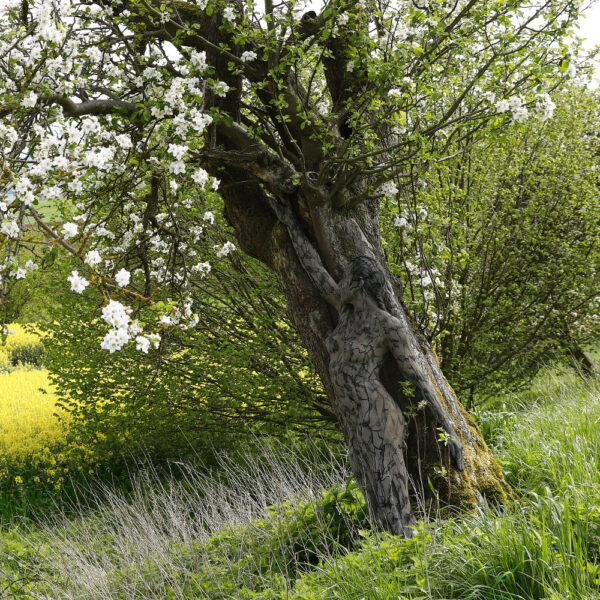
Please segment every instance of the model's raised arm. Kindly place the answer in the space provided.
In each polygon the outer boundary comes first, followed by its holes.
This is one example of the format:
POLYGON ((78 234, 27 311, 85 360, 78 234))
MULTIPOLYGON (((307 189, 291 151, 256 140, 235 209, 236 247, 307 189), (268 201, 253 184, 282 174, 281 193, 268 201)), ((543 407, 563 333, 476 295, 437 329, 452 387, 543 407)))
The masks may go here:
POLYGON ((317 251, 301 228, 290 206, 279 203, 276 199, 271 199, 271 205, 279 220, 286 225, 291 240, 299 260, 313 283, 324 299, 339 311, 340 305, 338 285, 327 271, 317 251))

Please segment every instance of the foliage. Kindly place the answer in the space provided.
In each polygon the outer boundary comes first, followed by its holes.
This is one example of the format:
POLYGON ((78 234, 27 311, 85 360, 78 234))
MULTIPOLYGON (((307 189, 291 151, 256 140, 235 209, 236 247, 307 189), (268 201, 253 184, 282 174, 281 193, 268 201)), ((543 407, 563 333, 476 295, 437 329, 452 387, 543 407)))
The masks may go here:
POLYGON ((581 347, 595 342, 599 333, 598 309, 600 282, 600 214, 597 165, 600 122, 598 94, 575 87, 557 98, 558 105, 554 117, 542 126, 529 123, 493 138, 465 135, 465 139, 449 147, 447 160, 432 164, 427 173, 420 174, 397 205, 388 205, 386 250, 396 272, 403 280, 406 305, 433 339, 444 370, 458 392, 479 399, 524 387, 543 366, 560 354, 575 352, 581 347))
POLYGON ((0 536, 0 569, 5 580, 19 581, 29 589, 18 594, 19 583, 14 583, 15 598, 44 594, 56 599, 82 597, 101 600, 114 600, 135 593, 138 598, 254 598, 312 600, 369 598, 373 600, 438 598, 494 600, 505 598, 531 600, 598 597, 600 590, 600 481, 599 477, 600 433, 594 424, 600 396, 598 387, 587 387, 574 378, 548 376, 536 384, 537 402, 504 407, 516 415, 515 419, 498 418, 505 425, 496 432, 497 451, 521 500, 501 511, 487 509, 441 521, 419 524, 412 540, 370 533, 361 513, 363 504, 353 487, 344 488, 346 473, 334 464, 310 474, 310 464, 321 464, 322 457, 307 455, 307 462, 292 464, 295 451, 283 450, 275 458, 265 449, 263 462, 255 461, 243 468, 231 461, 220 465, 221 478, 188 470, 188 477, 166 484, 153 479, 139 481, 129 501, 119 493, 105 489, 105 504, 91 511, 83 504, 80 518, 46 524, 41 531, 20 529, 0 536))
MULTIPOLYGON (((403 281, 406 306, 433 338, 445 372, 457 390, 474 401, 522 389, 541 367, 557 355, 593 341, 598 332, 597 312, 599 220, 596 163, 598 111, 597 94, 575 87, 559 97, 555 118, 542 125, 531 124, 474 143, 470 137, 447 150, 457 156, 432 165, 428 172, 419 174, 403 199, 382 209, 384 244, 392 269, 403 281)), ((70 294, 57 294, 58 284, 48 293, 59 297, 48 325, 55 339, 46 361, 66 401, 78 416, 76 424, 88 444, 100 444, 106 452, 132 451, 132 442, 163 457, 181 455, 195 448, 236 444, 251 423, 272 432, 288 424, 305 429, 332 419, 320 385, 284 311, 284 299, 273 275, 256 261, 235 257, 214 267, 211 278, 193 289, 192 298, 200 319, 193 331, 176 331, 165 337, 159 355, 136 362, 137 352, 126 352, 117 359, 94 346, 105 325, 94 317, 95 302, 90 299, 87 306, 70 294), (164 436, 174 422, 178 428, 164 436)), ((135 313, 143 322, 147 309, 135 313)))
POLYGON ((95 449, 95 454, 109 457, 150 454, 155 461, 207 455, 220 448, 232 449, 252 444, 252 436, 258 433, 285 436, 323 426, 335 438, 331 414, 317 378, 285 313, 279 287, 273 277, 255 261, 236 257, 214 269, 212 279, 192 294, 200 322, 192 329, 171 331, 163 337, 159 349, 143 356, 131 347, 114 356, 98 347, 96 333, 102 333, 105 324, 95 317, 98 298, 88 291, 82 300, 69 293, 56 294, 50 319, 41 325, 48 338, 44 361, 58 390, 61 406, 70 413, 70 434, 80 442, 71 451, 95 449))
MULTIPOLYGON (((390 182, 406 167, 421 168, 448 148, 449 140, 463 137, 463 127, 478 131, 532 118, 543 120, 551 117, 553 104, 547 90, 575 76, 576 46, 568 40, 579 9, 571 0, 547 0, 532 10, 525 2, 466 3, 432 2, 423 7, 412 2, 382 4, 369 0, 359 4, 331 3, 318 15, 309 12, 300 19, 300 6, 291 1, 261 11, 250 3, 209 1, 199 5, 178 1, 158 3, 129 0, 121 3, 33 2, 8 8, 1 15, 0 59, 6 76, 0 87, 1 110, 2 182, 12 201, 3 203, 2 239, 6 254, 0 274, 8 282, 28 275, 16 256, 29 250, 41 264, 52 264, 63 250, 78 263, 68 280, 78 294, 91 284, 100 290, 106 305, 103 347, 111 353, 129 344, 145 354, 168 326, 192 327, 196 321, 189 292, 235 247, 229 242, 212 245, 206 236, 213 223, 220 177, 225 199, 247 200, 236 233, 244 241, 265 230, 253 253, 265 257, 273 221, 265 193, 283 199, 299 191, 337 209, 396 195, 397 187, 390 182), (124 306, 156 305, 141 324, 130 320, 124 306), (29 235, 33 223, 54 246, 39 252, 39 235, 29 235)), ((234 221, 235 201, 226 212, 234 221)))
POLYGON ((10 358, 12 366, 16 366, 20 364, 27 364, 36 367, 41 367, 41 358, 43 354, 43 346, 39 343, 36 344, 24 345, 17 348, 13 351, 10 358))
MULTIPOLYGON (((379 255, 378 202, 397 196, 395 180, 407 171, 424 170, 466 135, 500 131, 530 118, 539 124, 550 118, 555 106, 549 92, 576 76, 577 44, 570 38, 580 8, 570 0, 545 0, 533 9, 524 1, 395 3, 328 3, 317 16, 292 0, 262 8, 242 1, 189 3, 182 1, 62 2, 35 0, 0 12, 0 118, 2 213, 0 234, 4 255, 0 299, 3 303, 8 282, 27 278, 34 267, 25 256, 46 267, 60 262, 72 292, 86 298, 72 320, 52 319, 53 340, 47 355, 68 384, 63 400, 90 441, 107 436, 106 456, 116 447, 154 445, 157 455, 166 454, 176 431, 193 432, 200 445, 210 445, 212 431, 224 431, 256 414, 273 428, 289 422, 304 424, 332 416, 322 399, 305 408, 296 401, 308 385, 295 374, 306 358, 294 351, 291 367, 285 364, 293 341, 278 320, 268 322, 280 328, 273 342, 261 339, 250 349, 271 354, 261 367, 288 374, 285 395, 245 357, 237 364, 234 344, 223 344, 215 358, 190 347, 205 342, 212 353, 223 334, 254 341, 253 322, 243 322, 254 309, 232 316, 230 325, 217 328, 228 308, 227 294, 211 295, 211 285, 226 289, 214 274, 225 271, 236 246, 225 238, 214 213, 221 203, 240 246, 281 275, 289 295, 293 277, 286 269, 271 201, 291 204, 324 256, 327 252, 327 221, 358 226, 368 252, 379 255), (81 337, 84 327, 103 351, 80 360, 74 352, 88 347, 81 337), (276 417, 257 390, 262 383, 281 411, 276 417), (106 367, 104 362, 120 350, 123 358, 106 367), (227 395, 230 378, 240 391, 227 395), (96 302, 96 319, 85 309, 96 302)), ((295 324, 323 345, 323 334, 306 315, 293 314, 295 324)), ((301 270, 296 296, 315 295, 301 270)), ((332 273, 353 257, 342 254, 332 273)), ((318 364, 322 378, 326 376, 326 359, 318 364)))

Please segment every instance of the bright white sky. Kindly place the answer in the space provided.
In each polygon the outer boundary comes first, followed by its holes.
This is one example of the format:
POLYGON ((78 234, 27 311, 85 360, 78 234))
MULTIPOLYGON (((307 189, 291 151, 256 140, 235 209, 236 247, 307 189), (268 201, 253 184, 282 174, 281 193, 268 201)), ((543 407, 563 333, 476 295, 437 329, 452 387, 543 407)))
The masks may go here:
POLYGON ((586 11, 586 16, 582 19, 580 27, 580 35, 587 39, 587 43, 590 47, 600 43, 600 1, 595 0, 593 6, 586 11))
MULTIPOLYGON (((600 0, 593 0, 593 5, 586 11, 585 15, 580 21, 579 35, 585 40, 584 44, 586 49, 591 50, 595 46, 600 44, 600 0)), ((597 85, 600 81, 600 59, 597 59, 596 62, 598 66, 595 78, 597 85)))

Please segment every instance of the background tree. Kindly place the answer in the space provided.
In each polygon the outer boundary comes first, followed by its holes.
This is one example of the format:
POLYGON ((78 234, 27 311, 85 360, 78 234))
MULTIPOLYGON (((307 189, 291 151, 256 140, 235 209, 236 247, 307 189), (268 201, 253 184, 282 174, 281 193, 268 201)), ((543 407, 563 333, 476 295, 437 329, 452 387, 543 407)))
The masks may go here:
POLYGON ((581 348, 597 340, 598 330, 599 254, 600 212, 598 202, 598 94, 574 87, 558 96, 555 117, 542 125, 531 121, 500 136, 487 136, 474 145, 468 136, 456 145, 451 159, 433 164, 418 180, 404 187, 394 203, 387 202, 382 210, 388 261, 404 283, 404 301, 435 345, 443 370, 455 388, 475 402, 525 386, 542 366, 561 354, 580 358, 576 367, 588 372, 594 369, 581 348))
MULTIPOLYGON (((463 142, 464 154, 434 165, 423 177, 424 184, 404 186, 395 202, 383 202, 381 213, 384 250, 389 267, 402 279, 406 307, 433 343, 450 383, 473 403, 499 399, 522 388, 549 361, 566 353, 570 358, 597 339, 597 270, 598 218, 595 130, 598 122, 596 93, 577 87, 558 95, 555 116, 543 125, 527 123, 486 144, 463 142), (495 239, 495 258, 483 251, 483 235, 495 239), (530 282, 521 295, 513 292, 521 277, 530 282), (521 200, 527 189, 528 203, 521 200)), ((77 418, 69 423, 76 442, 70 448, 96 448, 95 456, 150 455, 154 462, 208 453, 217 448, 246 450, 256 435, 332 434, 335 419, 309 360, 285 314, 285 300, 273 273, 256 261, 235 252, 211 271, 211 277, 195 281, 194 304, 202 318, 192 331, 171 330, 159 355, 142 360, 133 348, 112 356, 96 344, 105 324, 96 318, 97 297, 87 292, 85 302, 59 285, 74 265, 61 264, 58 274, 42 274, 17 283, 36 289, 37 304, 25 308, 25 315, 40 314, 40 297, 53 315, 35 319, 50 335, 44 360, 63 398, 77 418)), ((223 231, 212 242, 223 245, 223 231)), ((578 360, 574 368, 586 369, 578 360)))
MULTIPOLYGON (((444 501, 465 506, 506 497, 502 476, 476 428, 449 387, 427 340, 406 317, 396 282, 385 270, 379 223, 379 201, 398 192, 392 180, 443 157, 451 142, 484 130, 498 112, 520 122, 532 114, 546 119, 553 110, 547 89, 560 80, 571 52, 563 41, 577 15, 577 2, 552 0, 533 6, 511 0, 490 5, 472 1, 383 4, 375 2, 332 2, 318 15, 310 11, 301 16, 295 3, 267 4, 263 15, 250 3, 210 1, 199 5, 178 1, 157 4, 145 0, 114 3, 26 3, 27 10, 11 10, 3 16, 0 56, 6 79, 2 92, 4 179, 14 190, 17 200, 7 209, 0 231, 8 240, 24 238, 26 219, 32 218, 61 246, 85 262, 86 278, 75 270, 68 279, 77 293, 93 282, 106 299, 101 315, 110 328, 101 345, 111 353, 133 340, 142 353, 159 348, 166 327, 192 328, 197 322, 189 297, 189 272, 207 270, 205 259, 216 252, 207 246, 201 254, 188 243, 190 235, 202 237, 199 222, 217 186, 224 200, 226 216, 242 249, 274 270, 280 276, 290 316, 314 364, 347 439, 354 433, 332 384, 327 343, 338 320, 306 270, 272 207, 287 205, 331 281, 339 281, 349 261, 364 254, 379 263, 383 274, 381 310, 397 322, 413 377, 390 364, 380 374, 395 402, 386 417, 369 404, 362 409, 373 438, 364 437, 353 464, 370 457, 358 480, 384 525, 398 533, 397 518, 377 509, 398 505, 397 488, 386 484, 390 498, 377 497, 376 488, 392 472, 401 471, 428 492, 427 478, 441 472, 436 481, 444 501), (404 423, 404 411, 416 416, 409 432, 405 467, 376 442, 388 422, 404 423), (36 204, 46 201, 60 208, 69 220, 59 232, 45 223, 36 204), (435 388, 444 423, 452 423, 453 440, 431 420, 429 390, 435 388), (184 199, 181 189, 199 185, 205 193, 195 202, 184 199), (412 393, 402 382, 421 381, 412 393), (449 448, 462 448, 451 462, 449 448), (144 309, 151 302, 158 310, 144 309)), ((223 258, 233 247, 228 242, 215 251, 223 258)), ((12 274, 6 262, 3 276, 12 274)))

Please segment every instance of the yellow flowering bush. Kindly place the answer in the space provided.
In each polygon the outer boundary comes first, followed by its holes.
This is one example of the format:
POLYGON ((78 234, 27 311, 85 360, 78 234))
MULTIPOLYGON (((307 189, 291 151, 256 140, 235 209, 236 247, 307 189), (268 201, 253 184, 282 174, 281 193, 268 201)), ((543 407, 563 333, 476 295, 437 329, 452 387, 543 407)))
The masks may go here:
POLYGON ((48 379, 47 370, 19 367, 9 372, 0 373, 0 478, 13 477, 22 470, 34 467, 42 469, 50 469, 58 462, 54 453, 64 438, 66 422, 57 419, 56 397, 48 379))
POLYGON ((40 335, 15 323, 6 328, 11 332, 0 347, 0 508, 13 502, 15 489, 21 489, 47 481, 56 489, 60 488, 68 468, 65 443, 69 418, 68 414, 57 405, 58 399, 54 388, 49 379, 48 370, 21 364, 14 365, 14 358, 22 348, 40 347, 40 335))

